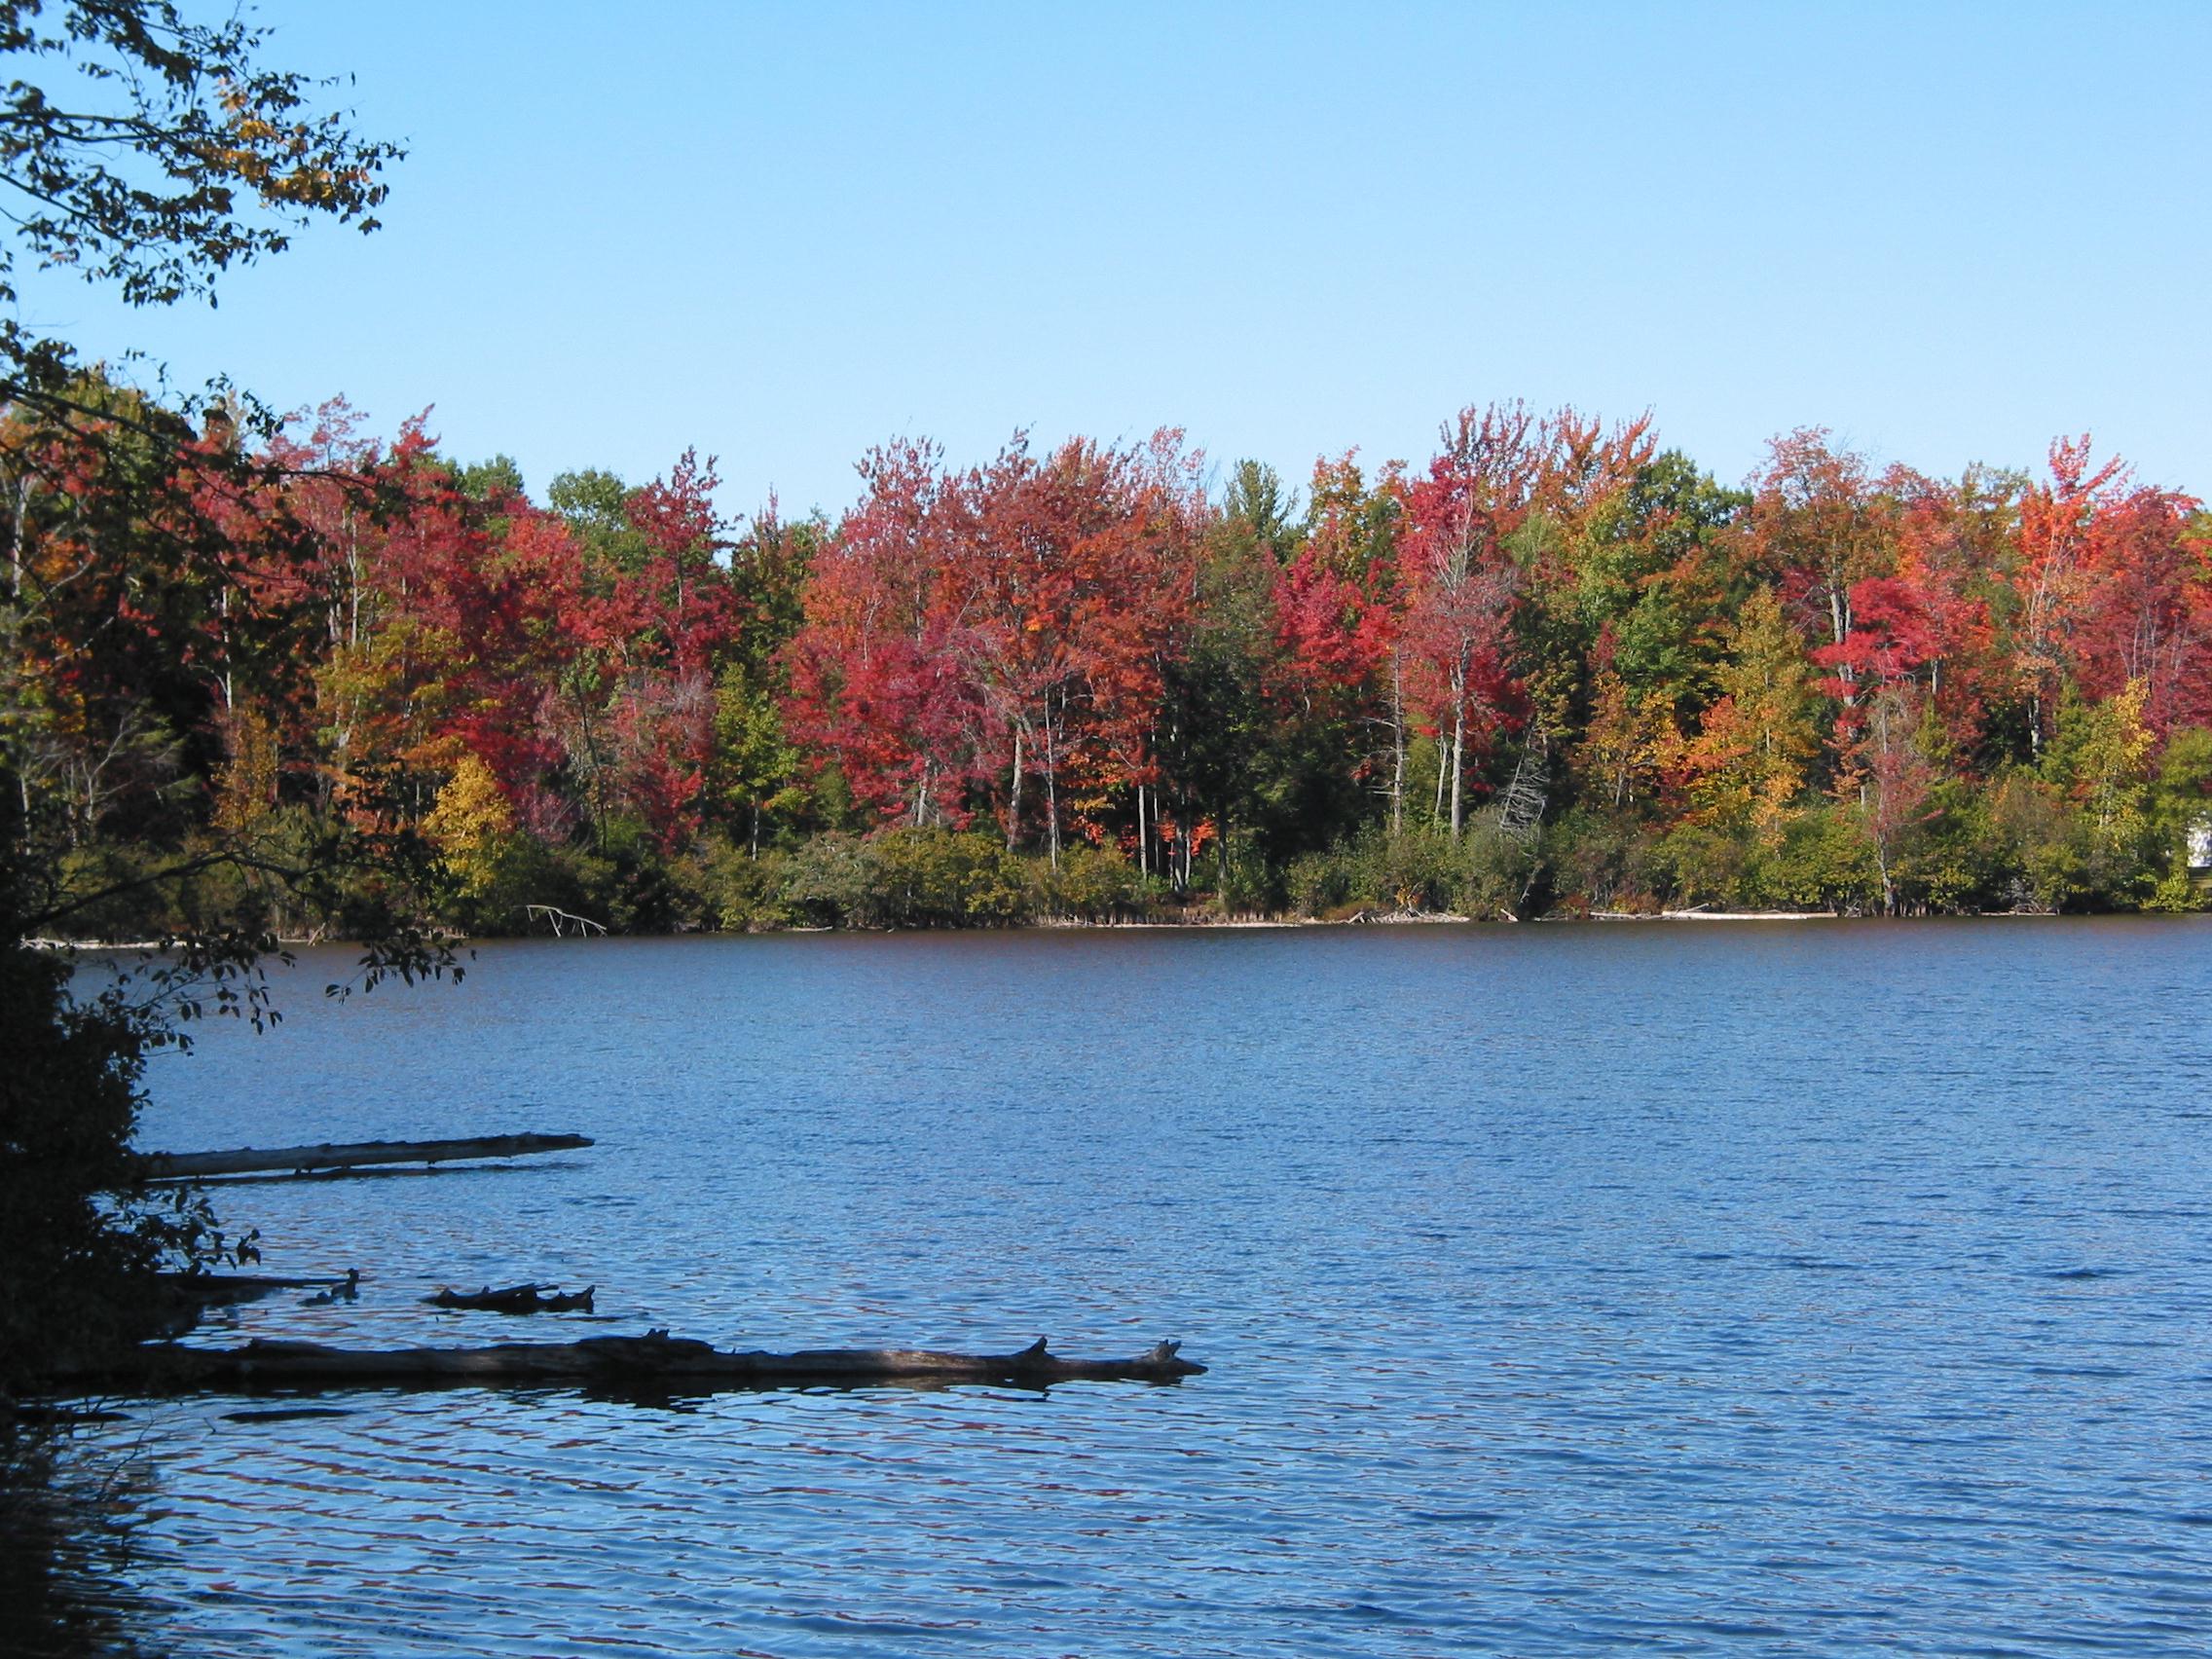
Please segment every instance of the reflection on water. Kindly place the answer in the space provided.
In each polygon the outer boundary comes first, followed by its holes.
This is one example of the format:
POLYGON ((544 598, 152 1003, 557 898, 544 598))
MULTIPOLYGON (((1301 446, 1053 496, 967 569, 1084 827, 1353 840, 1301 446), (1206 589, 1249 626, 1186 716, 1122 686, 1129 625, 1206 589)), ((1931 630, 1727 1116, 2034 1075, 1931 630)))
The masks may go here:
POLYGON ((71 1659, 138 1654, 145 1630, 158 1626, 159 1607, 131 1583, 142 1555, 136 1541, 147 1518, 155 1467, 126 1433, 95 1434, 96 1421, 61 1419, 0 1424, 0 1609, 5 1609, 0 1645, 24 1659, 71 1659))
POLYGON ((464 985, 326 1009, 303 995, 274 1039, 216 1037, 159 1074, 148 1142, 175 1148, 547 1128, 597 1135, 593 1151, 507 1170, 237 1189, 225 1207, 270 1240, 269 1272, 365 1275, 358 1304, 243 1306, 202 1340, 282 1334, 389 1346, 665 1327, 730 1346, 914 1346, 1123 1354, 1170 1335, 1214 1370, 1183 1386, 724 1394, 644 1406, 564 1392, 364 1393, 323 1402, 212 1400, 148 1404, 70 1444, 86 1470, 144 1437, 117 1558, 42 1579, 52 1605, 88 1607, 177 1653, 1572 1653, 1619 1642, 1684 1651, 2192 1651, 2212 1611, 2202 1562, 2212 1527, 2212 928, 2191 923, 1546 928, 611 942, 490 948, 464 985), (597 1319, 437 1313, 420 1300, 441 1282, 597 1282, 597 1319))

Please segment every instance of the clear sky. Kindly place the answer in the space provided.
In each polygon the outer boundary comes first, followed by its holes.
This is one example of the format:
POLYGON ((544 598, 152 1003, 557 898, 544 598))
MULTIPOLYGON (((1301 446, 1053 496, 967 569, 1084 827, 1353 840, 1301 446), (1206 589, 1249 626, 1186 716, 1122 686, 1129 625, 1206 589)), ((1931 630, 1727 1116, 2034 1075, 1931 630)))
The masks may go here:
POLYGON ((378 236, 317 227, 285 255, 227 280, 218 312, 124 315, 86 289, 35 287, 23 309, 98 353, 141 344, 193 384, 219 369, 283 406, 344 393, 387 429, 422 407, 454 456, 513 455, 535 494, 559 470, 598 464, 642 483, 689 446, 719 457, 733 512, 779 492, 787 512, 850 502, 858 455, 897 432, 936 435, 958 461, 985 458, 1016 427, 1126 440, 1179 424, 1220 463, 1253 455, 1300 483, 1321 452, 1424 460, 1441 422, 1461 404, 1516 397, 1619 417, 1653 410, 1662 438, 1736 482, 1778 430, 1822 424, 1871 455, 1951 474, 1971 461, 2033 465, 2054 434, 2088 429, 2154 482, 2212 492, 2212 100, 2203 95, 2212 5, 1400 5, 517 4, 262 0, 277 64, 351 74, 360 130, 409 142, 378 236))

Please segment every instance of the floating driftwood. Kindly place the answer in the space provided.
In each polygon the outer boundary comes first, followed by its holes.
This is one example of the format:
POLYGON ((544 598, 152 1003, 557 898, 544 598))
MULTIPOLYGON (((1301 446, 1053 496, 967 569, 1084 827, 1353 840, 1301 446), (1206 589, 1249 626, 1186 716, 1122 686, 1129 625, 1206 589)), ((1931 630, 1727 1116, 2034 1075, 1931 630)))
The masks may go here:
POLYGON ((494 1311, 509 1314, 529 1314, 544 1311, 593 1311, 596 1284, 576 1293, 561 1293, 555 1284, 525 1283, 498 1290, 487 1286, 472 1294, 442 1287, 425 1301, 440 1309, 494 1311))
POLYGON ((142 1154, 141 1168, 147 1180, 166 1180, 252 1173, 304 1173, 381 1165, 508 1158, 584 1148, 595 1144, 590 1137, 572 1134, 526 1133, 462 1139, 323 1144, 275 1149, 243 1148, 221 1152, 142 1154))
POLYGON ((1064 1359, 1049 1353, 1044 1339, 1015 1353, 982 1355, 904 1349, 830 1349, 791 1352, 726 1351, 656 1329, 642 1337, 597 1337, 567 1344, 512 1344, 471 1348, 345 1349, 308 1343, 263 1340, 238 1348, 215 1350, 164 1346, 139 1348, 124 1363, 73 1381, 96 1386, 203 1391, 310 1390, 362 1386, 575 1386, 689 1391, 824 1385, 994 1383, 1038 1387, 1077 1380, 1174 1382, 1207 1369, 1178 1356, 1179 1344, 1166 1341, 1133 1357, 1097 1360, 1064 1359))

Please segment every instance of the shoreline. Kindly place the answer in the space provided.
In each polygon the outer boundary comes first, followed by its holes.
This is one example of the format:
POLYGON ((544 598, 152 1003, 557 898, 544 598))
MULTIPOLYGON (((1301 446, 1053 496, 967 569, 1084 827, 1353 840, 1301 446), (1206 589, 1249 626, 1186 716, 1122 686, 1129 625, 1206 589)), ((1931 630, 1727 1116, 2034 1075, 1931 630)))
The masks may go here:
MULTIPOLYGON (((873 936, 945 934, 1124 932, 1247 932, 1394 927, 1618 926, 1624 924, 1768 924, 1828 921, 1846 923, 1923 923, 1968 921, 2088 920, 2121 918, 2183 920, 2212 912, 2172 913, 2147 910, 1966 912, 1889 917, 1839 911, 1678 910, 1559 912, 1525 918, 1506 915, 1485 918, 1451 912, 1363 913, 1347 917, 1202 917, 1102 921, 1050 917, 1015 924, 934 927, 847 927, 798 926, 752 929, 687 929, 595 936, 609 940, 655 940, 801 936, 873 936)), ((74 940, 41 936, 21 941, 30 949, 76 954, 160 953, 167 948, 162 940, 74 940)), ((545 934, 454 935, 456 946, 525 942, 572 942, 545 934)), ((277 939, 277 950, 358 946, 361 940, 325 937, 277 939)))

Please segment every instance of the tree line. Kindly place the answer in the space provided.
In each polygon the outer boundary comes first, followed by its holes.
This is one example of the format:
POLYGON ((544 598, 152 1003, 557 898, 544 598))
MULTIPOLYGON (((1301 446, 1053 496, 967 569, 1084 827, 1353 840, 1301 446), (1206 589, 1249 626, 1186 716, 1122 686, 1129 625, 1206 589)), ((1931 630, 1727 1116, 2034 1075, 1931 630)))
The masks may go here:
POLYGON ((2203 906, 2191 835, 2212 843, 2212 535, 2197 504, 2067 440, 2033 473, 1972 468, 1954 481, 1873 464, 1816 429, 1787 434, 1742 487, 1723 486, 1649 429, 1508 405, 1462 412, 1418 465, 1325 458, 1301 484, 1246 461, 1217 473, 1172 430, 1140 445, 1012 443, 980 464, 900 440, 863 457, 857 499, 836 517, 722 519, 713 464, 688 454, 644 485, 590 469, 552 479, 535 499, 511 463, 444 457, 420 422, 379 435, 341 402, 287 424, 236 388, 166 403, 131 390, 18 313, 18 267, 74 272, 139 307, 213 298, 220 277, 320 223, 373 230, 399 146, 353 132, 332 84, 267 62, 268 32, 234 14, 199 22, 179 0, 0 0, 0 1451, 14 1431, 6 1389, 59 1356, 153 1330, 169 1312, 155 1269, 246 1258, 198 1196, 146 1191, 132 1147, 144 1060, 209 1015, 276 1017, 257 966, 281 933, 361 940, 355 985, 460 971, 433 927, 514 933, 546 916, 615 928, 954 925, 1048 919, 1406 910, 1494 916, 1713 904, 1894 912, 2203 906), (41 936, 166 940, 112 976, 41 936))
POLYGON ((396 880, 389 866, 307 891, 284 879, 343 830, 417 849, 415 897, 461 930, 524 932, 540 905, 620 929, 995 923, 1041 918, 1409 910, 1493 916, 1711 905, 1886 913, 2201 906, 2188 834, 2212 807, 2212 524, 2195 501, 2063 439, 2035 473, 1972 467, 1954 480, 1872 463, 1816 428, 1779 436, 1751 479, 1723 486, 1650 427, 1508 404, 1460 411, 1419 465, 1324 457, 1299 488, 1252 461, 1217 472, 1173 429, 1133 445, 1013 442, 966 466, 924 440, 895 440, 861 459, 857 498, 838 517, 723 519, 715 465, 690 453, 643 485, 595 469, 559 475, 534 499, 510 461, 455 462, 417 421, 383 438, 341 401, 252 444, 219 409, 191 424, 89 375, 66 421, 18 402, 0 424, 0 513, 13 647, 0 716, 30 835, 46 839, 75 932, 137 937, 229 925, 339 933, 396 880))

